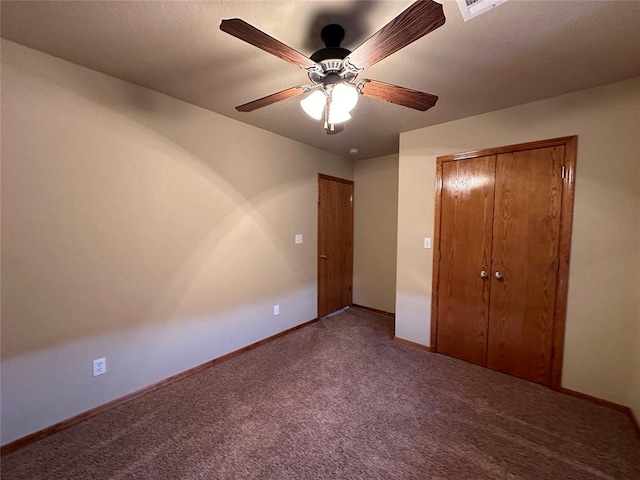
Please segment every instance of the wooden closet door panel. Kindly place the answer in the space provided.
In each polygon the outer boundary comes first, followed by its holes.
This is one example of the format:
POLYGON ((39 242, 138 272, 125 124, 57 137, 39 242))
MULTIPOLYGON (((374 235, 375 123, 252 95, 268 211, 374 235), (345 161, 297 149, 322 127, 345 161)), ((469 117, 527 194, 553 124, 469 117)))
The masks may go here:
POLYGON ((486 365, 486 356, 489 294, 490 283, 488 278, 482 278, 480 274, 483 270, 489 272, 490 266, 495 164, 495 155, 442 163, 441 217, 439 246, 441 254, 439 271, 437 348, 439 352, 481 365, 486 365))
POLYGON ((562 169, 564 158, 564 145, 498 155, 496 163, 496 185, 489 325, 489 339, 487 365, 492 368, 540 383, 549 383, 557 275, 562 191, 562 169), (502 275, 502 279, 496 279, 496 271, 502 275))

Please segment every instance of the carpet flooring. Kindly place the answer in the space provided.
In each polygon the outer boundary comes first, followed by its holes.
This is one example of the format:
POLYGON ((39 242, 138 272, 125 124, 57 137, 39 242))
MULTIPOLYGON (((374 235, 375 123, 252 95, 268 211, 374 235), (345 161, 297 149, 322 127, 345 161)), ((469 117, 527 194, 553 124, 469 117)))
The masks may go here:
POLYGON ((640 479, 640 442, 627 415, 552 391, 544 387, 447 357, 417 350, 391 340, 389 321, 384 316, 352 308, 211 368, 160 389, 1 458, 2 479, 416 479, 640 479))

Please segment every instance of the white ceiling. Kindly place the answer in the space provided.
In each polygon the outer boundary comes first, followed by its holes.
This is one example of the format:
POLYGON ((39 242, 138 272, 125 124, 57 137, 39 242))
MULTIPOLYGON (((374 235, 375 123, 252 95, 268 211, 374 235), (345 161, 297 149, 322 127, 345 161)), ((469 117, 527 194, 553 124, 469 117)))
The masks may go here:
POLYGON ((292 86, 309 83, 304 71, 218 30, 221 19, 239 17, 308 56, 323 46, 318 33, 326 23, 341 23, 347 31, 344 47, 353 49, 411 4, 411 0, 387 1, 236 1, 1 1, 1 34, 5 38, 157 91, 330 152, 345 155, 350 148, 358 148, 362 158, 398 152, 398 133, 640 75, 640 1, 563 1, 513 0, 465 24, 454 0, 444 2, 445 25, 364 72, 359 78, 370 78, 436 94, 441 98, 433 109, 423 113, 361 96, 352 120, 345 124, 345 132, 327 137, 320 123, 309 119, 300 109, 298 99, 289 99, 250 113, 238 113, 233 107, 292 86))

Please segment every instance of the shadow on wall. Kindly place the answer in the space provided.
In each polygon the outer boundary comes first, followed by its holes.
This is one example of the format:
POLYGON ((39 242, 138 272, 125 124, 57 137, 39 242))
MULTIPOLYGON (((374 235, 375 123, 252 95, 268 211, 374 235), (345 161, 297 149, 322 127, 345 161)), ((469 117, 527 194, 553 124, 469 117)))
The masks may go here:
MULTIPOLYGON (((3 64, 3 174, 3 272, 12 282, 3 282, 3 359, 147 323, 161 324, 206 317, 214 322, 218 313, 286 297, 303 285, 315 282, 317 171, 340 172, 342 159, 144 89, 34 52, 38 61, 15 66, 3 64), (305 244, 293 246, 295 232, 305 234, 305 244), (142 102, 130 102, 133 97, 145 98, 142 102)), ((310 320, 310 305, 297 312, 299 321, 310 320)))

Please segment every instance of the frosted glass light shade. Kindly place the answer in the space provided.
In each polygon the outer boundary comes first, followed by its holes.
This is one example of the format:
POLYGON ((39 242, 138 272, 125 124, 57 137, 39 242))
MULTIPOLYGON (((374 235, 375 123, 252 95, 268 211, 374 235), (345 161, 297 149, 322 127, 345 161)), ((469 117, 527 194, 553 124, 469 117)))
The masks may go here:
POLYGON ((316 90, 307 97, 300 101, 300 105, 307 115, 316 120, 320 120, 323 115, 326 101, 326 97, 324 93, 320 90, 316 90))
POLYGON ((328 124, 335 124, 342 123, 350 119, 351 119, 351 115, 347 112, 340 109, 333 108, 333 103, 332 103, 330 111, 328 124))
POLYGON ((333 87, 331 97, 332 95, 332 107, 337 107, 338 110, 345 112, 350 112, 357 104, 359 95, 357 90, 353 85, 342 83, 338 83, 333 87))

